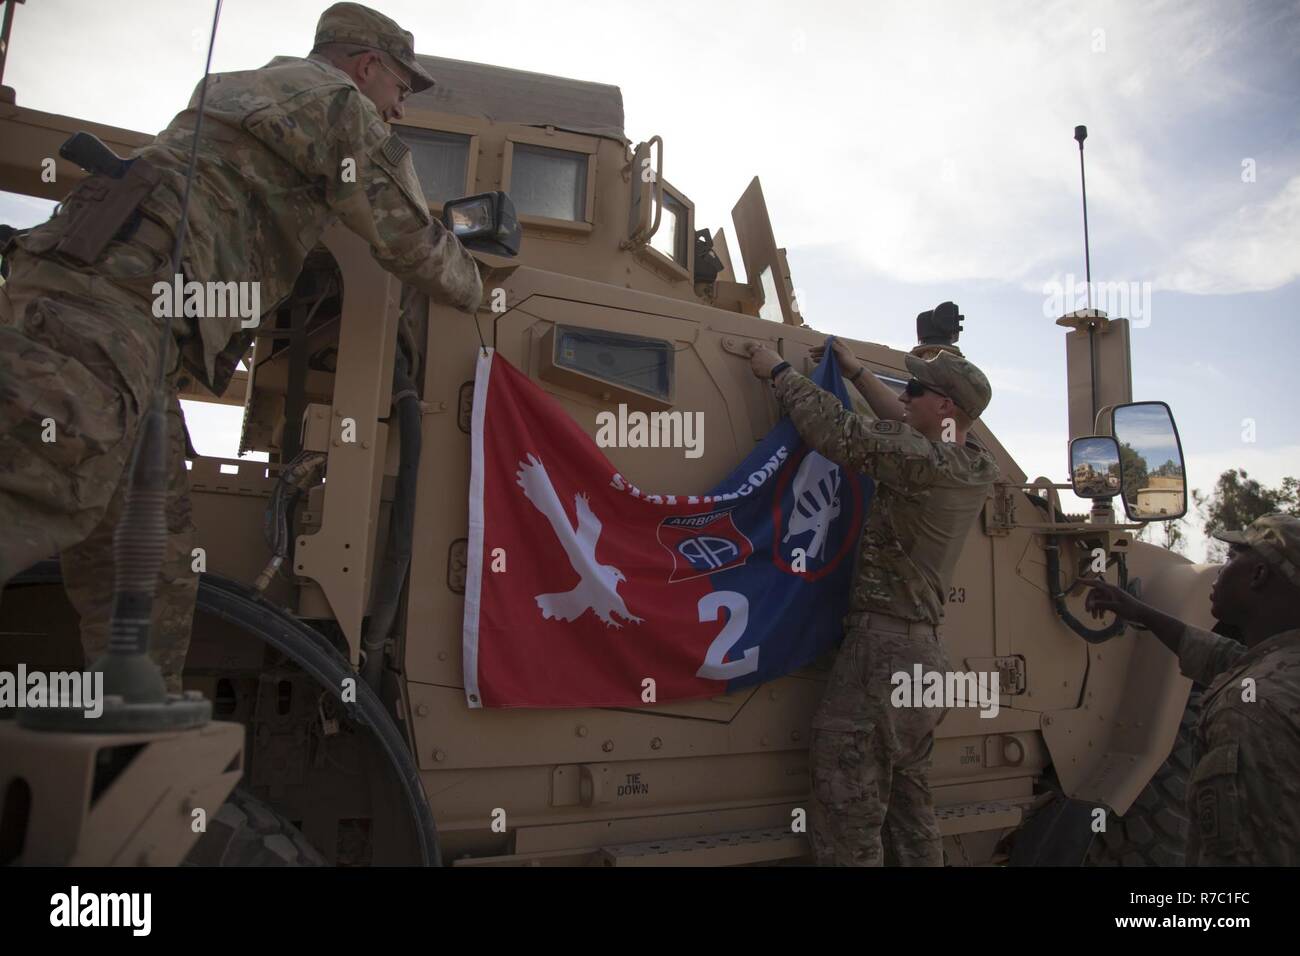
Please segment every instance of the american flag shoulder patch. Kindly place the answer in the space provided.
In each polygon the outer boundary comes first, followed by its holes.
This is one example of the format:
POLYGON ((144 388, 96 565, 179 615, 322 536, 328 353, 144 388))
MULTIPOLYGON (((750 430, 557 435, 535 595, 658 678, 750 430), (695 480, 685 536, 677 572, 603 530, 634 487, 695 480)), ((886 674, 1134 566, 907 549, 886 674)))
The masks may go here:
POLYGON ((383 155, 391 164, 396 165, 400 164, 410 151, 410 147, 396 134, 391 134, 383 143, 380 150, 383 155))

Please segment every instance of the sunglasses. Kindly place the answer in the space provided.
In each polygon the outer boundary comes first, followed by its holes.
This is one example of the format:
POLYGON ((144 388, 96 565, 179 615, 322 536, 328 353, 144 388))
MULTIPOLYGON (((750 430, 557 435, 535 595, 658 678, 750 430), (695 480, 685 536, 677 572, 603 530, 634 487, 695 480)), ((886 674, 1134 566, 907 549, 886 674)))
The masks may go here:
POLYGON ((903 391, 910 397, 917 398, 923 395, 927 390, 939 396, 951 400, 951 396, 923 383, 913 378, 906 383, 903 391))

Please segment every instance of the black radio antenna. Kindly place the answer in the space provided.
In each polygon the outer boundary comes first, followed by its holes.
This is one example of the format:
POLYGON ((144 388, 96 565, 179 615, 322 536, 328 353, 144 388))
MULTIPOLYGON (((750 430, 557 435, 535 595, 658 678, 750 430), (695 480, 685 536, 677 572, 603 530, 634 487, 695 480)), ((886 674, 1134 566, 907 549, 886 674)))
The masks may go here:
POLYGON ((1088 310, 1092 309, 1091 296, 1091 281, 1086 192, 1086 180, 1084 170, 1084 142, 1088 135, 1086 126, 1080 125, 1075 127, 1074 138, 1078 143, 1079 148, 1084 233, 1087 304, 1088 310))
MULTIPOLYGON (((148 656, 152 613, 167 537, 165 514, 167 459, 166 377, 171 333, 170 319, 161 319, 154 394, 140 430, 128 479, 130 483, 120 521, 114 533, 115 580, 108 653, 93 666, 104 673, 104 694, 120 696, 124 705, 105 709, 95 729, 112 732, 120 725, 180 728, 205 724, 212 714, 210 701, 189 698, 169 700, 159 666, 148 656)), ((208 86, 222 0, 216 0, 193 134, 171 259, 172 275, 179 274, 208 86)))

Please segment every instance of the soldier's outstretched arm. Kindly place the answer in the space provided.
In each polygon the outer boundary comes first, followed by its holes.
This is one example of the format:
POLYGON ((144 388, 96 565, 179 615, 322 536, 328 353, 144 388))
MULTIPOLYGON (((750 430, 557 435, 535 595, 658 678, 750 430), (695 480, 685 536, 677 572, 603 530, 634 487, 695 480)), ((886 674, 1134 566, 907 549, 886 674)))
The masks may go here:
POLYGON ((776 380, 775 389, 782 408, 789 416, 803 439, 826 458, 899 488, 924 484, 933 470, 934 452, 930 442, 923 435, 901 422, 880 420, 857 414, 846 408, 836 396, 815 385, 812 381, 792 369, 786 369, 776 380))
MULTIPOLYGON (((875 416, 884 420, 903 421, 905 408, 897 393, 883 382, 854 355, 842 339, 834 338, 833 349, 841 374, 866 400, 875 416)), ((812 347, 810 354, 813 361, 819 363, 822 359, 826 345, 812 347)))
POLYGON ((366 240, 380 266, 438 300, 473 314, 482 298, 482 284, 476 261, 441 223, 431 217, 407 147, 383 120, 373 104, 354 88, 334 88, 319 96, 305 95, 295 109, 282 111, 268 122, 259 123, 256 134, 262 142, 313 180, 324 184, 326 202, 346 227, 366 240))
POLYGON ((1210 684, 1216 675, 1227 669, 1246 653, 1245 647, 1237 641, 1188 624, 1149 605, 1113 584, 1098 578, 1080 578, 1078 582, 1090 589, 1085 602, 1085 609, 1096 619, 1107 613, 1114 613, 1123 620, 1148 630, 1178 657, 1181 671, 1186 676, 1202 684, 1210 684))
POLYGON ((385 124, 371 103, 357 93, 347 107, 337 148, 350 155, 339 156, 340 169, 347 158, 356 159, 355 183, 336 175, 327 196, 346 226, 370 242, 375 259, 387 270, 439 300, 473 314, 482 298, 482 284, 476 260, 442 224, 430 215, 411 157, 409 147, 385 124))

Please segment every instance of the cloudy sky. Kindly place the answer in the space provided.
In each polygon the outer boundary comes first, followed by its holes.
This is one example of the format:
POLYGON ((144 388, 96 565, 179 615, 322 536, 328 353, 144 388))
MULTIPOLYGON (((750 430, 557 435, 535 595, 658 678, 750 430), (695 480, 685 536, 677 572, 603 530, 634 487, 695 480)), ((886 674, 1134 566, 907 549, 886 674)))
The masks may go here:
MULTIPOLYGON (((1179 423, 1190 486, 1208 490, 1222 469, 1239 466, 1270 485, 1300 472, 1300 427, 1295 414, 1300 308, 1300 2, 941 2, 555 2, 456 4, 376 0, 375 5, 414 32, 421 52, 613 84, 623 91, 627 135, 635 141, 659 134, 667 141, 665 175, 696 202, 697 226, 730 226, 730 209, 753 175, 760 175, 779 243, 785 245, 806 318, 817 329, 905 348, 913 344, 915 313, 952 298, 967 316, 962 350, 990 374, 996 393, 985 419, 1029 475, 1067 480, 1064 344, 1050 285, 1083 281, 1076 124, 1086 124, 1093 280, 1132 289, 1134 398, 1167 400, 1179 423)), ((212 4, 188 0, 34 0, 18 8, 5 80, 25 106, 150 132, 163 128, 200 77, 212 4)), ((214 70, 256 68, 275 54, 307 52, 323 2, 230 0, 224 4, 214 70)), ((195 442, 209 454, 230 431, 203 420, 195 442)), ((0 219, 21 220, 22 205, 0 196, 0 219)), ((1205 546, 1194 521, 1189 556, 1200 560, 1205 546)))

